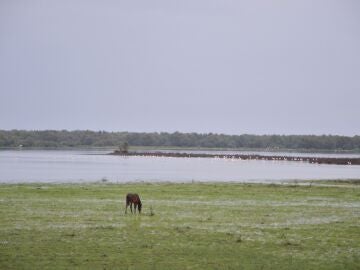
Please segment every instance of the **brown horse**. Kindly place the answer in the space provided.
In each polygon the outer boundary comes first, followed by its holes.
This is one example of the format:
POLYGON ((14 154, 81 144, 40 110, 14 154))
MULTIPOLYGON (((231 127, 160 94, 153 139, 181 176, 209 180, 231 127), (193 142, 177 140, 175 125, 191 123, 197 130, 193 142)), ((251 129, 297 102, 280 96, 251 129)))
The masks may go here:
POLYGON ((126 195, 126 207, 125 214, 127 213, 127 209, 130 204, 130 209, 132 214, 133 213, 132 208, 133 203, 134 205, 134 210, 136 214, 136 208, 138 208, 138 212, 141 213, 142 203, 138 194, 132 194, 130 193, 126 195))

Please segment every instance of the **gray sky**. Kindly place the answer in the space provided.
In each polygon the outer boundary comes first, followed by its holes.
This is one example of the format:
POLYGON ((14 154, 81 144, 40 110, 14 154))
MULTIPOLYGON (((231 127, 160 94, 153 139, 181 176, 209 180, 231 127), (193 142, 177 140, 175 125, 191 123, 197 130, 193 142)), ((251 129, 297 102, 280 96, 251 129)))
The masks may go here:
POLYGON ((360 0, 330 0, 268 1, 210 0, 104 1, 0 0, 0 129, 82 129, 120 131, 165 131, 270 134, 330 134, 353 135, 360 133, 360 0))

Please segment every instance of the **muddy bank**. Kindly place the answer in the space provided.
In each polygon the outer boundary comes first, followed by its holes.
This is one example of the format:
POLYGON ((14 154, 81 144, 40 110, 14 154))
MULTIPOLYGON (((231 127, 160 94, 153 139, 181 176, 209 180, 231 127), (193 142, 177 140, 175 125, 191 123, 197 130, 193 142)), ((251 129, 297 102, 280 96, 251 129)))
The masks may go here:
POLYGON ((251 160, 257 160, 280 161, 289 161, 304 162, 316 164, 322 164, 345 165, 360 165, 360 158, 355 158, 321 157, 305 157, 283 156, 277 156, 240 154, 219 154, 197 153, 187 153, 165 152, 124 152, 116 150, 108 155, 133 156, 138 156, 161 157, 189 158, 213 158, 228 159, 251 160))

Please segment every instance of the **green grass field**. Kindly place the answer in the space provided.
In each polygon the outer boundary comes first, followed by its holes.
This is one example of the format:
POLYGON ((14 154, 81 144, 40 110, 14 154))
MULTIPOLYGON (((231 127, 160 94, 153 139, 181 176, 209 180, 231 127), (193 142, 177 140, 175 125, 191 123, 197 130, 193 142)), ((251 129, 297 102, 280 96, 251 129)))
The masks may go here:
POLYGON ((235 184, 90 184, 60 184, 0 185, 0 269, 360 269, 360 185, 350 182, 326 186, 318 185, 307 186, 293 185, 235 184), (143 211, 141 215, 124 214, 124 199, 127 192, 138 192, 143 199, 143 211))

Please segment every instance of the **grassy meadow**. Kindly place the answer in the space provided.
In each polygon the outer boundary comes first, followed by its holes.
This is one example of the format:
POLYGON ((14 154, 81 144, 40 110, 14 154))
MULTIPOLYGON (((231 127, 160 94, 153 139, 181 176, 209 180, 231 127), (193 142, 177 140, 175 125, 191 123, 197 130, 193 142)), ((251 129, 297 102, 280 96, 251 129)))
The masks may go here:
POLYGON ((106 183, 88 184, 24 184, 0 185, 0 269, 360 269, 360 186, 356 182, 328 184, 311 185, 219 184, 192 183, 186 184, 110 184, 106 183), (142 215, 124 214, 124 199, 127 192, 138 192, 143 200, 143 211, 142 215))

